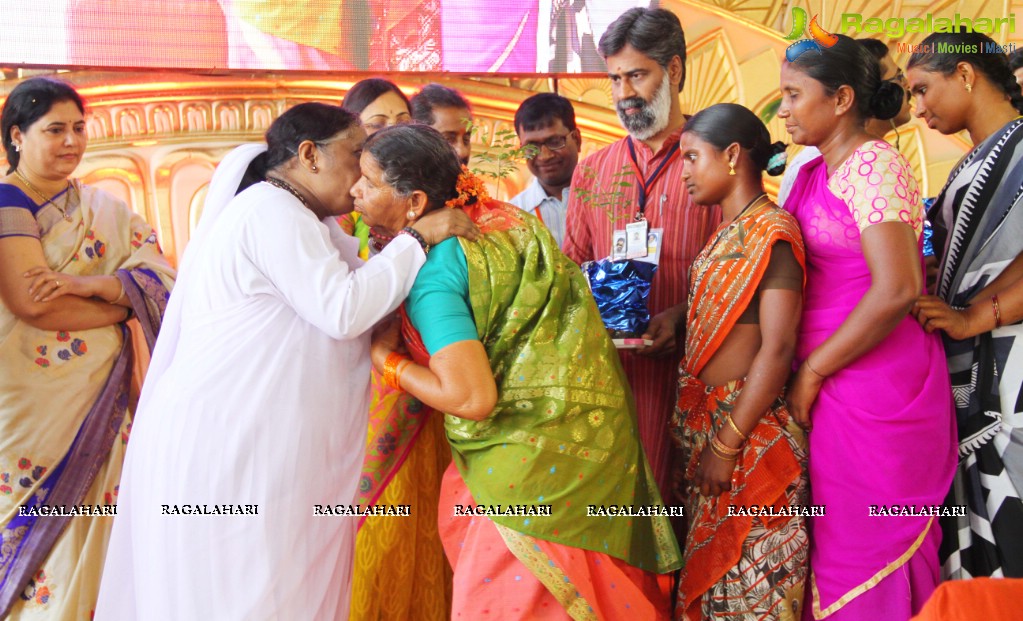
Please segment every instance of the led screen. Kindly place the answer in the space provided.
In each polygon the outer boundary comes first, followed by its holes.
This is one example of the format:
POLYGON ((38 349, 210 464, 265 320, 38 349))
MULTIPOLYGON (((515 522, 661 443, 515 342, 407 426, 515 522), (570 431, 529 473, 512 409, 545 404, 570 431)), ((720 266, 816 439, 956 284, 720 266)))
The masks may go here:
POLYGON ((0 65, 76 66, 122 68, 160 68, 214 71, 219 70, 381 71, 533 74, 599 72, 605 70, 594 46, 609 23, 629 7, 651 5, 649 0, 89 0, 0 0, 4 33, 0 40, 0 65))

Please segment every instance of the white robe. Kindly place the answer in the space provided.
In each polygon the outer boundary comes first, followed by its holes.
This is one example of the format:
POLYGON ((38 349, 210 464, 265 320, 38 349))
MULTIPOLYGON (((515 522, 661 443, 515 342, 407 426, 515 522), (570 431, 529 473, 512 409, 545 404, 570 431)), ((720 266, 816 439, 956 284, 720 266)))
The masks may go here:
POLYGON ((426 256, 412 237, 400 236, 357 270, 357 242, 322 223, 291 194, 264 183, 253 186, 232 200, 186 255, 156 348, 129 445, 95 619, 158 620, 347 619, 356 518, 313 516, 314 505, 353 503, 364 454, 369 396, 369 341, 372 327, 405 299, 426 256), (187 505, 257 505, 258 515, 172 515, 187 505))

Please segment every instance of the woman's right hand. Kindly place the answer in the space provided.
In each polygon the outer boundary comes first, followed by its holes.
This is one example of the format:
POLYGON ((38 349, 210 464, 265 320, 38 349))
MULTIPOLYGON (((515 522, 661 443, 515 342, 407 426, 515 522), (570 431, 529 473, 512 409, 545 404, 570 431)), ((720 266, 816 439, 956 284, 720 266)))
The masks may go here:
POLYGON ((74 295, 86 299, 96 296, 96 278, 89 276, 77 276, 55 271, 47 267, 38 266, 30 269, 24 275, 26 279, 31 279, 28 289, 29 294, 35 302, 45 303, 65 295, 74 295))
POLYGON ((458 236, 475 242, 480 235, 480 231, 476 224, 462 211, 458 209, 439 209, 423 216, 409 226, 421 234, 428 245, 433 246, 453 236, 458 236))
POLYGON ((808 364, 804 361, 792 381, 787 397, 789 412, 800 426, 808 431, 813 427, 810 418, 810 411, 818 395, 823 384, 823 378, 809 369, 808 364))
POLYGON ((373 333, 371 347, 371 358, 373 366, 379 373, 383 373, 384 364, 388 356, 401 348, 401 341, 400 322, 392 316, 380 323, 373 333))

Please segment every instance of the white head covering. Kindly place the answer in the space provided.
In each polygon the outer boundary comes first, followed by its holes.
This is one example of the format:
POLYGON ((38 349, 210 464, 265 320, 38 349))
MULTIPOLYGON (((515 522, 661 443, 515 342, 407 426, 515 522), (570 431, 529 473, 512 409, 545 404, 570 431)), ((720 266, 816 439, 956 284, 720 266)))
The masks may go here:
POLYGON ((267 152, 267 145, 263 143, 242 145, 229 152, 217 166, 209 185, 202 213, 192 243, 212 227, 213 223, 236 195, 242 179, 250 163, 261 154, 267 152))
MULTIPOLYGON (((198 254, 197 249, 203 245, 215 222, 234 198, 243 177, 250 163, 259 155, 267 150, 266 144, 245 144, 230 151, 217 167, 211 180, 198 226, 189 241, 178 271, 178 277, 168 303, 161 326, 159 335, 147 373, 145 386, 155 386, 159 377, 165 372, 175 354, 179 338, 182 318, 182 309, 185 299, 189 297, 189 289, 192 281, 190 259, 198 254)), ((144 386, 140 400, 140 408, 147 398, 147 391, 144 386)))

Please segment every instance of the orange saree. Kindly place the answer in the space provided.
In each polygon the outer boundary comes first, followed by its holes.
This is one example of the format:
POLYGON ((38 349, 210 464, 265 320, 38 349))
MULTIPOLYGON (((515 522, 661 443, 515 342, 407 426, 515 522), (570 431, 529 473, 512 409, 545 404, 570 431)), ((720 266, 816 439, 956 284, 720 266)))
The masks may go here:
MULTIPOLYGON (((685 564, 680 575, 676 618, 691 620, 722 617, 749 619, 798 619, 806 573, 807 537, 802 509, 807 497, 805 437, 788 415, 781 394, 754 429, 737 464, 732 489, 718 497, 692 496, 687 510, 690 526, 684 553, 685 564), (784 515, 763 517, 763 507, 784 515)), ((777 242, 788 242, 799 265, 804 266, 804 250, 798 227, 790 215, 767 202, 721 227, 693 263, 687 322, 686 356, 681 365, 678 405, 673 423, 674 438, 681 444, 687 465, 687 479, 693 478, 703 448, 724 424, 740 395, 745 380, 739 379, 720 386, 707 386, 697 378, 754 299, 769 264, 772 249, 777 242)))

